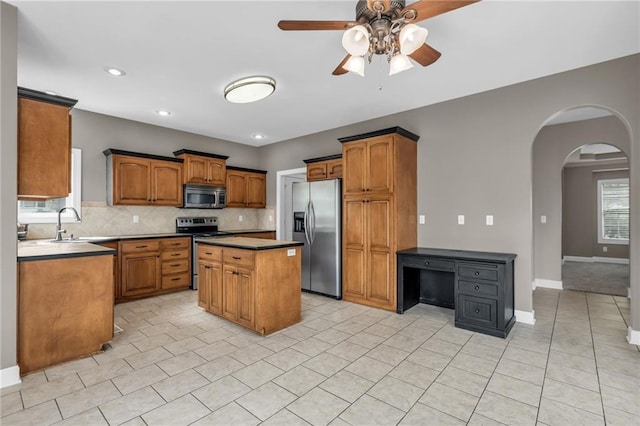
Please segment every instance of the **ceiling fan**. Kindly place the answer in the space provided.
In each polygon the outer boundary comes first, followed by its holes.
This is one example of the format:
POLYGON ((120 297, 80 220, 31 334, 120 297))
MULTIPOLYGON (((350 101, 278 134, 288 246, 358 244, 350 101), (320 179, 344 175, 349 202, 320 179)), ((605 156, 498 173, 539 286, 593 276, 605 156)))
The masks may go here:
POLYGON ((456 0, 420 0, 406 6, 406 0, 359 0, 356 5, 356 19, 352 21, 321 21, 281 20, 278 24, 279 28, 286 31, 295 30, 345 30, 341 43, 348 53, 333 72, 332 75, 341 75, 351 71, 364 77, 364 55, 368 53, 368 61, 370 64, 374 55, 386 55, 390 66, 390 75, 413 67, 409 57, 424 67, 436 62, 442 54, 425 43, 427 32, 425 28, 415 25, 415 23, 474 3, 481 0, 460 1, 456 0))

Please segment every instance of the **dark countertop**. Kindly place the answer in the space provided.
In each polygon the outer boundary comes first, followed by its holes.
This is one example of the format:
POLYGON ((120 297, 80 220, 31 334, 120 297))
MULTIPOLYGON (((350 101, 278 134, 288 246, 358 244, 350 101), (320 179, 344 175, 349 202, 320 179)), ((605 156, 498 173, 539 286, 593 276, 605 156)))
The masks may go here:
POLYGON ((223 232, 231 234, 253 233, 272 232, 277 232, 273 229, 245 229, 243 230, 220 230, 220 232, 223 232))
POLYGON ((504 263, 512 260, 518 255, 510 253, 483 252, 477 251, 457 250, 432 248, 416 247, 410 249, 402 250, 397 252, 398 255, 421 256, 425 256, 447 258, 454 258, 458 260, 483 261, 497 262, 504 263))
POLYGON ((87 242, 61 243, 57 243, 46 240, 34 240, 30 241, 23 241, 18 243, 17 252, 17 262, 44 260, 106 255, 116 255, 117 251, 113 249, 107 248, 87 242))
POLYGON ((275 240, 241 237, 235 237, 217 238, 199 238, 195 240, 199 244, 204 244, 216 246, 228 247, 251 250, 264 250, 291 247, 303 246, 303 242, 280 240, 275 240))

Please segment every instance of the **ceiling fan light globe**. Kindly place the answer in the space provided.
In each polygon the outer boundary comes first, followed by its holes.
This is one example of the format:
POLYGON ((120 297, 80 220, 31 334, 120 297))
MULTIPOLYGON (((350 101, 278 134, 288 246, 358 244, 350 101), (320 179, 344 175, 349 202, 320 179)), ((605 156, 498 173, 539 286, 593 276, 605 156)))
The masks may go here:
POLYGON ((406 24, 401 30, 399 35, 400 51, 403 55, 409 55, 413 53, 425 43, 428 33, 427 29, 414 24, 406 24))
POLYGON ((403 54, 397 54, 391 58, 390 63, 390 68, 389 75, 393 75, 413 67, 413 65, 407 56, 403 54))
POLYGON ((369 41, 370 35, 367 29, 362 25, 357 25, 345 31, 342 38, 342 45, 349 54, 353 56, 362 56, 369 50, 369 41))
POLYGON ((344 69, 348 71, 359 75, 364 77, 365 60, 363 56, 351 56, 343 66, 344 69))

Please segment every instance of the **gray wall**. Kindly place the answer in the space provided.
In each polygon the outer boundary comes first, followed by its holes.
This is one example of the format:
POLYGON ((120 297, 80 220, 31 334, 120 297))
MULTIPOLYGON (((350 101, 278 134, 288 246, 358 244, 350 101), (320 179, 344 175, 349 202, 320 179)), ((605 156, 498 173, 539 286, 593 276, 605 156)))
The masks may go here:
POLYGON ((17 314, 16 275, 16 227, 17 215, 16 211, 17 187, 17 26, 17 8, 4 2, 0 2, 0 197, 3 201, 0 205, 0 318, 1 330, 0 353, 0 371, 16 366, 16 318, 17 314))
MULTIPOLYGON (((560 111, 579 105, 603 105, 618 111, 629 121, 634 134, 638 134, 639 98, 638 77, 640 55, 628 57, 438 104, 260 148, 260 167, 272 172, 268 180, 268 204, 275 204, 275 171, 303 166, 300 160, 322 153, 335 153, 340 151, 336 138, 399 125, 421 136, 418 146, 418 214, 426 214, 426 225, 417 225, 419 246, 510 252, 517 253, 515 298, 516 310, 532 311, 531 283, 533 279, 532 174, 532 144, 546 120, 560 111), (484 226, 484 216, 494 214, 495 226, 484 226), (466 214, 466 226, 456 225, 457 214, 466 214)), ((562 156, 557 169, 558 179, 566 156, 562 156)), ((640 288, 637 271, 631 280, 640 288)), ((640 327, 640 317, 635 327, 640 327)))
POLYGON ((258 164, 258 150, 254 147, 142 123, 75 109, 72 112, 72 146, 82 149, 82 201, 106 201, 106 158, 102 153, 105 149, 112 148, 144 153, 173 157, 172 152, 183 148, 229 156, 226 164, 243 167, 256 168, 258 164))
POLYGON ((562 215, 563 219, 562 234, 562 256, 629 258, 629 246, 617 244, 598 244, 598 219, 597 180, 605 179, 629 178, 629 171, 602 171, 607 169, 628 168, 627 161, 613 165, 604 166, 602 165, 566 166, 563 171, 563 192, 562 215), (602 251, 605 246, 607 251, 602 251))
POLYGON ((562 170, 567 157, 574 151, 584 145, 596 143, 606 143, 617 147, 629 155, 631 149, 628 131, 623 122, 614 115, 580 122, 569 123, 544 127, 535 138, 532 151, 533 161, 533 190, 532 194, 533 206, 534 254, 534 278, 557 281, 561 281, 562 235, 562 170), (540 215, 548 216, 546 225, 540 222, 540 215))

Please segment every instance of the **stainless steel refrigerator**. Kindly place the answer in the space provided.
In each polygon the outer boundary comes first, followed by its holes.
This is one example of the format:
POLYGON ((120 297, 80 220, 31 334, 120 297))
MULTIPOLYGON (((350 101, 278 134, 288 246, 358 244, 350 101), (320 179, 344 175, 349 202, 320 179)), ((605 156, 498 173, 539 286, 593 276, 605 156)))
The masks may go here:
POLYGON ((294 213, 293 227, 293 240, 304 242, 302 253, 302 289, 334 297, 340 299, 342 296, 341 277, 341 181, 338 179, 321 181, 300 183, 293 183, 293 209, 294 213))

